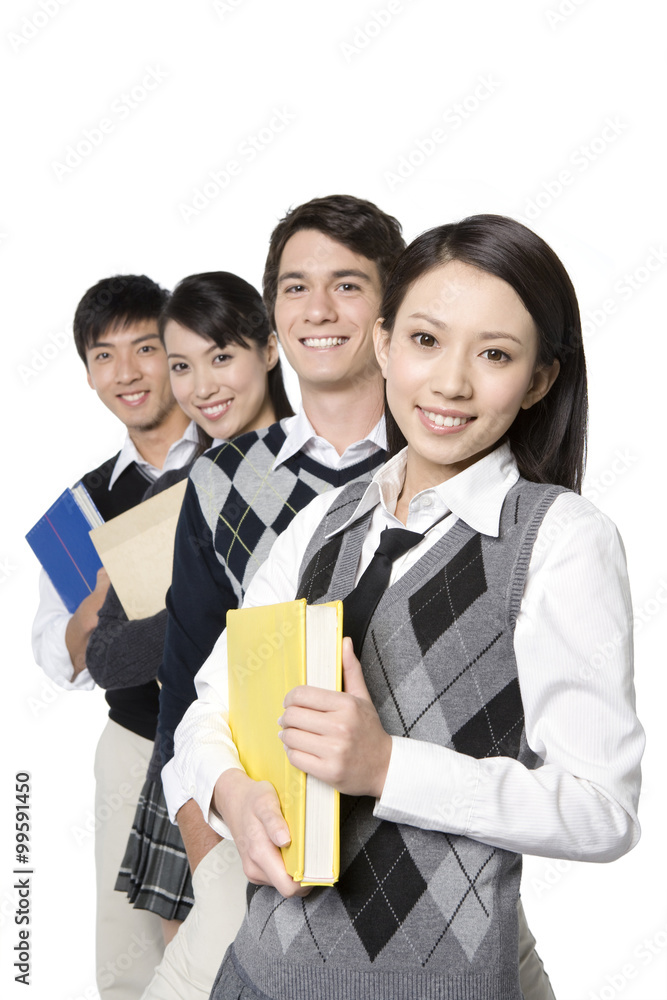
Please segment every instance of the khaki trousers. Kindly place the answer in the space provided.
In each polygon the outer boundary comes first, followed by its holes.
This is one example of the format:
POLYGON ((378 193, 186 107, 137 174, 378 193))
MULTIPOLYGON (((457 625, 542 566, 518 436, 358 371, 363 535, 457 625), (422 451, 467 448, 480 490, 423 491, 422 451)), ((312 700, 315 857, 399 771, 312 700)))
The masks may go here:
POLYGON ((222 840, 201 860, 192 877, 195 904, 175 936, 165 950, 162 961, 143 995, 142 1000, 170 1000, 195 998, 207 1000, 227 947, 234 939, 245 915, 247 882, 236 847, 232 841, 222 840))
POLYGON ((118 892, 114 888, 132 826, 139 796, 145 777, 153 746, 151 742, 109 720, 99 740, 95 760, 95 852, 97 901, 96 924, 96 978, 101 1000, 136 1000, 141 994, 161 959, 164 947, 160 918, 156 914, 132 907, 124 893, 118 892))

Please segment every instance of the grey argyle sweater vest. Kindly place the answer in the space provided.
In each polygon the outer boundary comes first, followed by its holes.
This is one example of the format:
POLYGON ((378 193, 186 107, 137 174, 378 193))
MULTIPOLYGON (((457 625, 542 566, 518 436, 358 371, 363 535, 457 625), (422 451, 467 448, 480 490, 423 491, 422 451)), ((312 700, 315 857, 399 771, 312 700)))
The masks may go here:
MULTIPOLYGON (((520 1000, 516 906, 521 872, 521 856, 463 837, 380 820, 373 816, 374 799, 341 797, 341 877, 335 888, 317 888, 308 897, 285 900, 272 888, 250 886, 248 914, 231 952, 239 973, 271 998, 357 998, 361 1000, 520 1000)), ((531 769, 540 763, 527 744, 512 637, 534 540, 545 513, 562 489, 519 480, 505 498, 498 538, 480 534, 460 519, 384 594, 370 622, 361 655, 366 682, 385 729, 393 735, 437 743, 473 757, 510 756, 531 769)), ((351 590, 370 513, 333 538, 325 537, 346 522, 364 493, 365 483, 348 485, 319 526, 304 555, 300 593, 312 603, 344 598, 351 590)))

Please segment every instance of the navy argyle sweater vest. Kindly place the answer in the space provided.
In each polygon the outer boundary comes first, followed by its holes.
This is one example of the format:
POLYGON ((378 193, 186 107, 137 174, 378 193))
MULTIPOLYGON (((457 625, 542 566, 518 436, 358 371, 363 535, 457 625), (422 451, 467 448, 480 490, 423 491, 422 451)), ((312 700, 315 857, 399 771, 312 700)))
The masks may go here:
MULTIPOLYGON (((317 888, 308 897, 286 900, 270 887, 251 887, 248 915, 234 945, 233 958, 241 974, 270 997, 291 1000, 308 997, 389 1000, 519 1000, 517 905, 521 867, 521 856, 463 837, 375 819, 371 797, 341 797, 341 879, 334 888, 317 888)), ((437 743, 473 757, 510 756, 531 769, 540 763, 526 742, 512 635, 535 537, 547 509, 562 489, 519 480, 505 498, 498 538, 479 534, 460 519, 384 594, 370 622, 361 653, 365 679, 385 730, 396 736, 437 743)), ((311 603, 344 598, 351 590, 370 513, 333 538, 325 537, 345 523, 363 495, 364 483, 348 485, 321 523, 305 553, 299 594, 311 603)))
POLYGON ((386 451, 380 449, 366 459, 340 470, 327 467, 299 451, 276 468, 274 462, 287 437, 281 421, 265 429, 248 433, 205 453, 193 467, 190 477, 196 488, 202 514, 212 535, 216 556, 225 566, 229 580, 234 587, 239 604, 255 572, 266 559, 275 540, 285 529, 295 515, 321 493, 362 478, 366 485, 373 474, 387 459, 386 451))
POLYGON ((163 764, 173 756, 173 734, 190 704, 196 699, 194 677, 225 627, 226 611, 239 606, 256 571, 266 559, 276 538, 290 523, 296 514, 317 496, 361 478, 367 482, 388 456, 380 448, 367 458, 343 469, 332 469, 299 451, 276 467, 276 459, 286 439, 285 420, 261 430, 249 432, 206 452, 193 466, 175 538, 174 566, 180 566, 167 596, 168 619, 165 643, 165 654, 158 675, 162 685, 158 728, 163 764), (193 631, 190 622, 198 623, 193 631))

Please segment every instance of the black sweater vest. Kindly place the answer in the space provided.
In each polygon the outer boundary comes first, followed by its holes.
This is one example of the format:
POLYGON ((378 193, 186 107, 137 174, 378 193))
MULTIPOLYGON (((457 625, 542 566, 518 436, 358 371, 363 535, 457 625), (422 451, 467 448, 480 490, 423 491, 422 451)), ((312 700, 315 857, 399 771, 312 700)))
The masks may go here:
MULTIPOLYGON (((82 477, 82 481, 103 518, 107 521, 141 502, 152 481, 134 462, 123 471, 110 490, 109 484, 119 453, 82 477)), ((151 741, 155 739, 159 688, 155 680, 138 686, 106 691, 105 697, 109 707, 109 716, 114 722, 151 741)))

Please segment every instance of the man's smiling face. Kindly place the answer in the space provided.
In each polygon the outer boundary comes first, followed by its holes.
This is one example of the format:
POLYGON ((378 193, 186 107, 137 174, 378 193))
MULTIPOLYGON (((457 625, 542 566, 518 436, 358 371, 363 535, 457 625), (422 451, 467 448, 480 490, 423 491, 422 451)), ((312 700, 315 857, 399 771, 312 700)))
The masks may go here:
POLYGON ((85 351, 89 385, 96 391, 100 399, 129 430, 150 430, 159 426, 177 404, 171 391, 166 353, 159 338, 156 320, 144 320, 123 328, 113 327, 104 331, 97 342, 85 351))
POLYGON ((350 385, 377 375, 378 368, 373 349, 372 330, 379 313, 382 290, 378 269, 374 262, 316 230, 309 229, 296 232, 286 243, 280 259, 275 310, 275 323, 279 338, 288 360, 298 375, 302 385, 317 388, 350 385))

